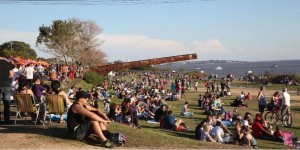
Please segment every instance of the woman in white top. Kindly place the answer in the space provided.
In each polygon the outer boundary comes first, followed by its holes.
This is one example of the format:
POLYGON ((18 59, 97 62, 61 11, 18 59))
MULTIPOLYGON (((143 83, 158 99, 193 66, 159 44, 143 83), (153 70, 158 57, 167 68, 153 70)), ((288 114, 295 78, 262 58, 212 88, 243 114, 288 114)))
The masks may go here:
POLYGON ((69 90, 67 94, 68 96, 68 98, 73 99, 75 98, 76 91, 76 87, 74 84, 69 90))

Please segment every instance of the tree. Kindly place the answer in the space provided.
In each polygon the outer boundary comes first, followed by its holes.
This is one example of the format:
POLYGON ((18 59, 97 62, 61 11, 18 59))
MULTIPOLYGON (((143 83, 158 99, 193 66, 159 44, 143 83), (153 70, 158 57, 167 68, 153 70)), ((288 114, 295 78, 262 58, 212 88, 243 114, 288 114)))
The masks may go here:
POLYGON ((93 51, 87 51, 85 55, 89 57, 82 57, 81 62, 83 65, 87 65, 91 67, 98 66, 106 64, 107 60, 106 62, 106 59, 99 59, 101 58, 105 58, 106 56, 107 55, 103 52, 101 51, 97 51, 91 50, 93 51))
POLYGON ((94 62, 97 64, 100 62, 106 62, 105 57, 106 57, 105 53, 101 51, 100 47, 102 43, 97 37, 101 32, 101 29, 92 21, 82 21, 78 19, 74 18, 75 19, 61 20, 57 20, 53 21, 51 26, 46 26, 42 25, 39 29, 40 33, 37 39, 36 43, 38 48, 48 53, 53 54, 57 58, 63 58, 65 63, 65 64, 77 62, 84 65, 95 65, 90 62, 94 62), (93 54, 100 57, 98 62, 93 61, 88 62, 83 60, 89 60, 93 54))
POLYGON ((21 41, 8 41, 10 42, 6 42, 1 45, 0 46, 0 56, 6 57, 13 56, 19 56, 19 57, 27 59, 28 58, 32 59, 36 59, 37 58, 37 54, 36 54, 35 50, 32 49, 29 44, 26 43, 21 41))

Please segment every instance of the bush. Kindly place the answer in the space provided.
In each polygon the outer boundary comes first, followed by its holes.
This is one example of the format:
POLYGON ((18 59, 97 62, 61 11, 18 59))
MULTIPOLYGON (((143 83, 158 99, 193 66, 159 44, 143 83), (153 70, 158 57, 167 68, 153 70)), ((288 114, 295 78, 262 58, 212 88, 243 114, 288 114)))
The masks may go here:
POLYGON ((282 84, 282 80, 284 79, 285 75, 273 75, 270 79, 271 83, 276 84, 282 84))
MULTIPOLYGON (((277 84, 282 84, 282 82, 286 75, 272 75, 270 78, 271 82, 277 84)), ((291 79, 293 79, 297 82, 299 82, 300 80, 300 74, 291 74, 287 76, 291 79)))
POLYGON ((105 79, 106 78, 102 76, 97 74, 98 73, 92 72, 86 72, 84 75, 83 80, 87 82, 88 83, 95 85, 100 84, 98 83, 103 83, 103 82, 105 79))

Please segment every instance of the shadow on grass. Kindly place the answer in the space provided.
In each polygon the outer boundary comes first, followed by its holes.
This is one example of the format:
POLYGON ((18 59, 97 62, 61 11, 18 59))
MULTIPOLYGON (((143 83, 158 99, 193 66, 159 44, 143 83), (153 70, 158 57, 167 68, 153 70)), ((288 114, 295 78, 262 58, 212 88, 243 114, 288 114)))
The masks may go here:
MULTIPOLYGON (((62 139, 66 139, 66 137, 68 137, 66 128, 60 127, 59 126, 57 127, 52 126, 46 127, 30 125, 16 125, 16 126, 11 125, 7 125, 5 126, 0 126, 0 127, 4 129, 0 131, 3 133, 23 133, 34 134, 47 136, 62 139)), ((19 124, 19 122, 25 123, 25 121, 18 121, 17 123, 19 124)))
POLYGON ((290 127, 285 128, 288 129, 295 129, 299 130, 300 128, 300 127, 293 127, 293 125, 290 127))
POLYGON ((182 132, 184 131, 180 131, 166 130, 162 129, 159 131, 164 132, 168 135, 179 137, 191 139, 195 139, 195 136, 193 131, 186 131, 182 132))
POLYGON ((153 127, 152 125, 152 127, 148 126, 143 126, 141 127, 147 129, 152 129, 152 130, 154 129, 159 131, 162 132, 167 133, 165 134, 177 137, 181 137, 186 138, 193 139, 195 138, 194 134, 194 130, 188 131, 176 131, 167 129, 163 129, 158 126, 153 127))
POLYGON ((298 107, 291 107, 291 111, 300 111, 300 108, 298 107))
MULTIPOLYGON (((16 126, 12 125, 0 125, 1 129, 2 127, 1 133, 14 133, 33 134, 40 135, 52 138, 56 138, 57 139, 74 141, 79 142, 77 141, 72 139, 68 136, 66 127, 61 125, 55 126, 48 126, 44 127, 39 125, 36 126, 32 125, 19 125, 19 122, 25 124, 25 121, 21 120, 23 121, 18 121, 16 126)), ((100 144, 97 138, 97 137, 96 137, 92 135, 89 136, 84 138, 81 142, 91 145, 98 145, 100 144), (95 144, 95 143, 99 143, 99 144, 95 144)))

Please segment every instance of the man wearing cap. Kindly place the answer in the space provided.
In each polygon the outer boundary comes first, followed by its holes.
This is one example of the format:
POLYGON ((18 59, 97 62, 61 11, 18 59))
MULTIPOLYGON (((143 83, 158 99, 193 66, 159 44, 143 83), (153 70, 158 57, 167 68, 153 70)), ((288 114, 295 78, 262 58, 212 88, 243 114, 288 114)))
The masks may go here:
POLYGON ((282 105, 281 116, 282 116, 286 113, 290 114, 290 95, 291 94, 287 93, 287 88, 283 88, 282 93, 283 91, 282 96, 282 105))
POLYGON ((96 134, 98 137, 103 146, 107 148, 114 148, 115 144, 111 142, 107 139, 105 135, 110 135, 110 133, 107 129, 105 124, 110 123, 109 119, 101 110, 94 108, 87 103, 89 97, 90 99, 90 95, 86 92, 84 91, 80 91, 76 93, 76 98, 74 102, 68 111, 67 124, 68 133, 70 137, 77 140, 81 140, 86 136, 92 133, 96 134))

